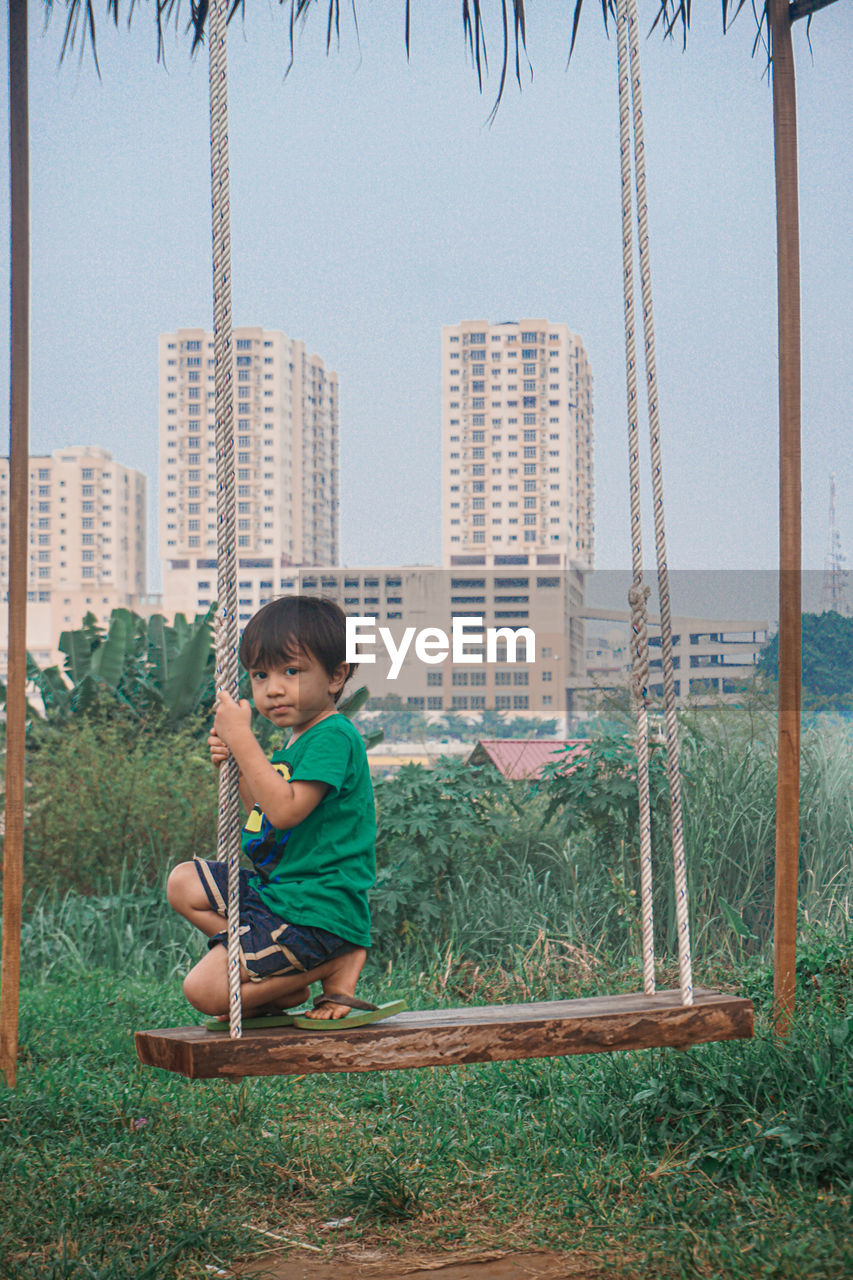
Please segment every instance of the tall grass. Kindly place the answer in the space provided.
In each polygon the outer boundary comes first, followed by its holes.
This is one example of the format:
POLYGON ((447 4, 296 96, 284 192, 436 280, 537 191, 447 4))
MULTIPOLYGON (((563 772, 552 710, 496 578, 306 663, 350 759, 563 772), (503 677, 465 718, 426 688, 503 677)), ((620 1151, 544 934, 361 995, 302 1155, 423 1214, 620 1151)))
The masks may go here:
POLYGON ((203 940, 166 904, 164 883, 148 886, 141 877, 124 867, 112 892, 105 895, 85 895, 76 890, 35 892, 28 895, 22 930, 22 954, 27 972, 45 981, 55 978, 78 979, 98 969, 168 980, 186 972, 203 952, 203 940))
MULTIPOLYGON (((776 781, 775 720, 760 705, 749 713, 723 710, 691 719, 682 738, 682 765, 684 784, 684 828, 693 918, 699 931, 720 918, 720 899, 739 911, 748 930, 766 942, 772 927, 775 849, 775 801, 776 781)), ((853 891, 853 731, 850 724, 825 715, 805 726, 802 738, 800 816, 800 901, 811 919, 827 922, 849 918, 853 891)))
MULTIPOLYGON (((381 873, 373 907, 380 924, 378 944, 386 956, 416 943, 424 953, 459 941, 478 963, 530 946, 540 932, 554 943, 621 960, 640 952, 639 854, 636 823, 626 816, 636 801, 625 776, 631 748, 617 738, 612 755, 612 797, 596 783, 596 819, 591 823, 583 806, 588 787, 569 778, 536 785, 503 782, 495 773, 484 776, 476 794, 469 769, 447 761, 431 772, 412 767, 378 788, 381 873), (555 789, 562 803, 552 814, 555 789)), ((772 720, 760 706, 749 713, 723 708, 687 722, 682 736, 684 829, 694 955, 700 964, 763 950, 772 936, 775 845, 775 751, 772 720)), ((807 727, 803 739, 800 889, 803 918, 842 932, 849 922, 853 897, 853 739, 849 725, 826 719, 807 727)), ((655 813, 654 890, 657 952, 663 959, 676 951, 676 925, 667 797, 661 793, 655 813)))

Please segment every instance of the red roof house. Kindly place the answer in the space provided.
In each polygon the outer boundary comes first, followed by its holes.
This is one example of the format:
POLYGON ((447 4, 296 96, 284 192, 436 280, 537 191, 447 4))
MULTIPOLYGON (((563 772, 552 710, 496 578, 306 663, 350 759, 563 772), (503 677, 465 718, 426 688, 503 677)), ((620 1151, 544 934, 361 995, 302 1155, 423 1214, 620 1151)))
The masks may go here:
POLYGON ((492 764, 506 778, 512 780, 526 779, 534 780, 539 778, 545 765, 552 763, 558 758, 568 762, 576 756, 585 753, 588 747, 588 739, 561 740, 538 738, 531 739, 513 738, 512 739, 482 740, 478 741, 467 760, 470 765, 492 764))

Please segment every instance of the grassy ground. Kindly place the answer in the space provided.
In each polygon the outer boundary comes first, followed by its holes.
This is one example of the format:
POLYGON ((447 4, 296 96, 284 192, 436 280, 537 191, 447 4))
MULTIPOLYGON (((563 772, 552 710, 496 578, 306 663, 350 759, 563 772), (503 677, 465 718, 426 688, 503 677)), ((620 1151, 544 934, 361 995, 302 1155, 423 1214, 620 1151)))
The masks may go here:
MULTIPOLYGON (((328 1253, 346 1240, 387 1248, 496 1246, 582 1249, 610 1259, 610 1274, 670 1277, 842 1277, 853 1273, 849 1193, 853 1176, 853 1020, 849 1012, 849 940, 812 934, 801 951, 800 1013, 788 1044, 775 1044, 766 1018, 770 995, 766 965, 699 975, 702 981, 738 987, 756 999, 758 1035, 752 1042, 699 1047, 686 1053, 660 1051, 367 1075, 191 1082, 139 1066, 132 1047, 135 1028, 191 1022, 176 980, 66 964, 27 986, 22 997, 21 1062, 17 1091, 0 1088, 0 1268, 3 1279, 110 1280, 199 1277, 270 1245, 263 1231, 328 1253)), ((455 962, 451 953, 431 965, 366 971, 363 988, 376 996, 406 995, 413 1007, 632 988, 638 983, 631 971, 612 973, 577 953, 558 955, 544 948, 502 969, 455 962)))

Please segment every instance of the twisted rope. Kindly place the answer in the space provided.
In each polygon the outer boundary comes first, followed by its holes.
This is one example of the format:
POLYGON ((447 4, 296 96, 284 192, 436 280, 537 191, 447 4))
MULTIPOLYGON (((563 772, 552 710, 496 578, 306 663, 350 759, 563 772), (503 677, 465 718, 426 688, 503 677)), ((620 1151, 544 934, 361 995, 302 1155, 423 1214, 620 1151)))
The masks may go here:
POLYGON ((671 810, 681 997, 684 1005, 693 1004, 692 975, 680 781, 678 733, 676 716, 672 638, 671 609, 665 535, 659 412, 649 248, 648 222, 637 0, 619 0, 619 31, 626 30, 629 54, 633 111, 634 149, 640 272, 642 294, 651 451, 655 538, 661 618, 661 645, 668 772, 671 810))
MULTIPOLYGON (((211 183, 217 490, 217 596, 219 604, 215 630, 216 646, 216 687, 238 697, 234 439, 232 368, 232 336, 226 22, 228 0, 211 0, 208 31, 210 106, 211 183)), ((218 859, 228 864, 228 932, 227 963, 229 987, 229 1028, 232 1039, 242 1036, 239 940, 239 870, 240 848, 239 776, 237 761, 230 755, 219 771, 218 859)))
POLYGON ((626 27, 620 6, 617 33, 620 127, 620 138, 626 375, 633 582, 628 594, 632 615, 632 640, 633 668, 631 688, 636 718, 636 744, 640 840, 642 947, 645 995, 653 995, 655 991, 652 885, 652 861, 648 737, 648 694, 649 660, 646 611, 649 589, 643 582, 642 526, 640 490, 639 439, 637 404, 636 348, 634 326, 634 291, 630 129, 630 94, 626 27))

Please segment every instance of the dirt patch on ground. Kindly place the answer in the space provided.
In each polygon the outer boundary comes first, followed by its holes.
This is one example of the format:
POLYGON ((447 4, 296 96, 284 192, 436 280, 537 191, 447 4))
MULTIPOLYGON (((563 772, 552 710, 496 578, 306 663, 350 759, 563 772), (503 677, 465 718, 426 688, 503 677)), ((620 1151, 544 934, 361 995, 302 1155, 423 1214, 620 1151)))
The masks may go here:
POLYGON ((582 1251, 559 1253, 548 1251, 513 1252, 500 1250, 454 1253, 417 1252, 405 1255, 394 1255, 378 1250, 351 1251, 341 1250, 322 1260, 294 1256, 293 1252, 275 1252, 236 1264, 219 1275, 268 1280, 414 1280, 419 1276, 437 1280, 615 1280, 616 1274, 601 1258, 582 1251))

